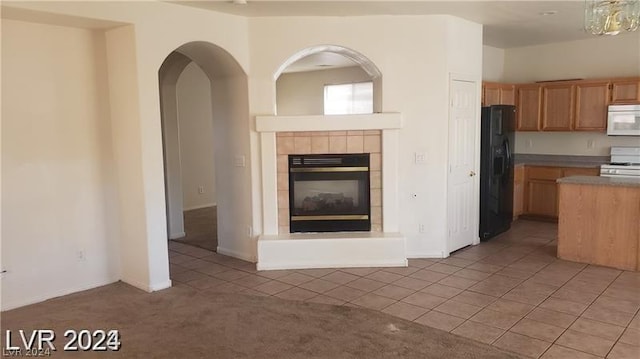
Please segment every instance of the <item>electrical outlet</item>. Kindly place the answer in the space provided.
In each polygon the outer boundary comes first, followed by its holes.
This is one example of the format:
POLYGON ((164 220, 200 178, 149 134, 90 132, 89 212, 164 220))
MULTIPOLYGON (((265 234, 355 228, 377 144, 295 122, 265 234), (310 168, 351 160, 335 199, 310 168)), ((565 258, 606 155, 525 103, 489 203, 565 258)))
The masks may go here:
POLYGON ((419 225, 418 229, 419 233, 424 233, 425 231, 425 225, 423 224, 419 224, 419 225))
POLYGON ((587 149, 594 149, 595 145, 595 140, 593 139, 589 139, 587 142, 587 149))
POLYGON ((526 143, 527 148, 532 148, 533 146, 533 141, 530 139, 528 139, 526 143))
POLYGON ((85 259, 85 254, 83 250, 78 250, 76 253, 76 257, 78 261, 84 261, 85 259))
POLYGON ((198 193, 200 194, 204 194, 205 190, 204 191, 204 186, 199 186, 198 189, 198 193))

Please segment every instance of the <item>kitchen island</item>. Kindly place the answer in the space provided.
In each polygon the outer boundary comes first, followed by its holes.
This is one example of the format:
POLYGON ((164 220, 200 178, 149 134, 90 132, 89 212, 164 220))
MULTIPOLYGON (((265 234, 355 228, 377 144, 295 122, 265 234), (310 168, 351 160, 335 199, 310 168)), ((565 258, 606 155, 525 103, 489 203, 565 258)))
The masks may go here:
POLYGON ((635 271, 640 270, 640 178, 617 178, 593 176, 572 176, 558 179, 559 194, 558 257, 562 259, 635 271))

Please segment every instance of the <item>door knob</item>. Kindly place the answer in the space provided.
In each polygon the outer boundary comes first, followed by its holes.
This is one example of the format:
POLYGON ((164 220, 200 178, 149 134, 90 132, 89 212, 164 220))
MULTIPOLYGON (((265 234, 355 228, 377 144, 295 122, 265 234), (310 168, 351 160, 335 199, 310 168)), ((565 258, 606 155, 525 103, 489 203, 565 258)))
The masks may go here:
POLYGON ((470 171, 469 176, 472 177, 476 175, 477 174, 473 171, 470 171))

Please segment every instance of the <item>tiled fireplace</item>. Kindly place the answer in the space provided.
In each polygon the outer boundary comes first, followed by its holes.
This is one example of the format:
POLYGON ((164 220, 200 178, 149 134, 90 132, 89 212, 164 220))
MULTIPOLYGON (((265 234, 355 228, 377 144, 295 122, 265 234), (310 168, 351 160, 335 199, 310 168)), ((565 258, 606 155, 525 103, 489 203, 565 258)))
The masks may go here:
MULTIPOLYGON (((338 231, 330 228, 313 230, 291 230, 289 223, 295 223, 295 219, 291 222, 290 184, 293 176, 304 176, 304 172, 291 172, 290 161, 293 155, 312 155, 316 161, 320 161, 319 156, 323 155, 328 159, 335 159, 337 155, 368 155, 367 174, 369 178, 368 184, 369 190, 366 202, 371 227, 366 229, 361 227, 357 230, 382 232, 382 191, 381 170, 382 166, 381 149, 381 130, 359 131, 287 132, 276 133, 277 165, 278 213, 279 233, 302 232, 317 232, 338 231)), ((342 183, 346 185, 353 185, 345 180, 356 177, 363 172, 340 172, 342 173, 333 179, 343 179, 342 183), (349 176, 353 173, 357 176, 349 176)), ((327 172, 311 172, 318 178, 331 178, 331 174, 327 172)), ((317 168, 332 168, 337 165, 327 162, 317 168)), ((327 193, 332 189, 327 188, 327 193)), ((351 213, 355 214, 366 214, 364 213, 351 213)), ((354 167, 364 167, 356 165, 354 167)))
POLYGON ((405 239, 399 232, 398 203, 398 170, 400 114, 371 114, 367 115, 324 116, 257 116, 256 128, 260 135, 262 190, 263 233, 258 239, 258 269, 328 268, 333 267, 406 266, 405 239), (311 170, 292 170, 290 164, 308 155, 311 162, 334 161, 336 157, 348 156, 362 157, 368 159, 368 166, 361 165, 349 166, 361 176, 365 172, 368 180, 357 182, 357 176, 343 174, 336 177, 328 172, 348 170, 332 168, 343 165, 322 165, 310 175, 298 175, 311 170), (367 226, 352 229, 344 228, 298 228, 296 221, 304 219, 305 210, 311 214, 315 211, 319 218, 326 220, 345 218, 368 218, 367 226), (302 178, 302 198, 290 198, 290 187, 297 178, 302 178), (330 183, 319 181, 330 177, 342 181, 331 189, 330 183), (328 207, 347 209, 346 213, 334 214, 326 211, 328 207), (348 212, 366 203, 369 212, 348 212), (368 193, 362 193, 363 184, 368 184, 368 193), (291 210, 292 206, 298 206, 297 210, 291 210))

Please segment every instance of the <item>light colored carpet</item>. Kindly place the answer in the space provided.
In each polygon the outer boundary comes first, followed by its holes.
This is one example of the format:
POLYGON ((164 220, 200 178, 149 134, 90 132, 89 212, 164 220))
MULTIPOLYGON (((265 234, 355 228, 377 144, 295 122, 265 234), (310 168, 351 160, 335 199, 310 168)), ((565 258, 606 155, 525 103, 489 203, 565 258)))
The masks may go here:
MULTIPOLYGON (((289 301, 274 298, 233 294, 209 294, 182 287, 176 287, 150 294, 121 283, 110 285, 6 312, 2 315, 2 336, 6 330, 45 328, 54 329, 57 335, 56 347, 61 348, 64 342, 62 335, 66 329, 118 329, 121 334, 122 349, 116 353, 84 353, 80 357, 173 358, 455 358, 518 358, 496 348, 448 333, 367 309, 289 301)), ((58 351, 53 356, 65 356, 69 354, 58 351)))

